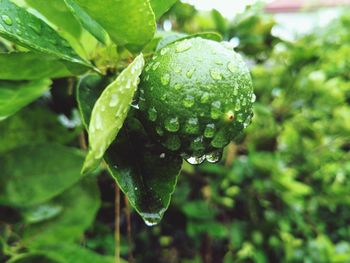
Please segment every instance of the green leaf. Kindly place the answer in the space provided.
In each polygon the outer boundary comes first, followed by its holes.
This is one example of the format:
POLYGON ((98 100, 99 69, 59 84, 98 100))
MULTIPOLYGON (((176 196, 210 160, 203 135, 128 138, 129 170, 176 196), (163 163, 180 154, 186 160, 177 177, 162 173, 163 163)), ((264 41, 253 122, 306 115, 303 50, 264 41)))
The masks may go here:
POLYGON ((65 127, 59 122, 58 116, 49 109, 41 105, 40 106, 32 107, 22 110, 10 118, 0 122, 0 145, 0 154, 23 145, 37 143, 35 144, 53 142, 63 144, 68 143, 75 139, 77 135, 81 132, 81 128, 77 128, 73 130, 65 127))
POLYGON ((176 185, 178 175, 180 171, 182 163, 181 157, 164 152, 158 145, 151 142, 144 131, 142 126, 137 119, 128 119, 126 125, 106 153, 105 160, 108 165, 110 173, 117 181, 121 189, 128 197, 131 204, 142 217, 147 225, 153 225, 159 223, 169 205, 171 197, 176 185))
POLYGON ((17 255, 12 258, 8 261, 5 263, 40 263, 38 262, 45 263, 63 263, 65 262, 58 259, 44 253, 40 252, 36 252, 34 253, 28 253, 17 255))
MULTIPOLYGON (((100 255, 88 249, 75 244, 66 244, 62 242, 48 246, 43 246, 38 249, 38 252, 45 253, 53 256, 62 260, 66 263, 114 263, 114 256, 106 256, 100 255)), ((120 263, 126 263, 126 260, 120 259, 120 263)))
POLYGON ((99 192, 96 181, 96 178, 86 177, 76 185, 67 190, 48 203, 50 205, 63 207, 62 212, 57 216, 50 220, 27 226, 24 230, 23 239, 23 243, 31 248, 39 248, 43 246, 67 243, 77 240, 82 236, 84 232, 93 222, 100 205, 100 199, 99 192))
POLYGON ((165 12, 169 10, 172 5, 174 5, 177 0, 151 0, 150 2, 153 10, 155 14, 157 19, 161 17, 165 12))
POLYGON ((29 224, 32 224, 40 222, 51 219, 60 214, 62 210, 62 206, 56 205, 43 204, 35 207, 30 207, 23 209, 22 208, 21 214, 25 222, 29 224))
POLYGON ((2 0, 0 3, 2 15, 0 21, 0 36, 5 38, 30 49, 55 56, 59 58, 91 67, 91 65, 78 56, 75 51, 71 48, 68 42, 64 39, 55 31, 43 21, 28 12, 24 9, 19 7, 8 0, 2 0))
POLYGON ((112 0, 105 0, 102 5, 93 0, 74 0, 75 3, 81 7, 81 8, 107 31, 114 42, 123 45, 128 44, 142 46, 151 40, 155 32, 156 28, 155 17, 150 4, 148 0, 130 0, 126 1, 112 0))
POLYGON ((135 92, 137 88, 139 77, 143 69, 144 63, 143 55, 141 53, 117 78, 117 79, 106 88, 95 104, 91 116, 91 120, 89 124, 89 151, 82 170, 83 174, 96 168, 103 156, 106 150, 116 137, 119 131, 122 126, 127 115, 135 92))
POLYGON ((24 0, 28 5, 33 8, 39 12, 51 23, 60 31, 66 32, 77 39, 79 38, 82 31, 82 28, 80 24, 73 15, 68 7, 65 5, 64 0, 50 0, 50 4, 47 3, 47 0, 24 0))
POLYGON ((0 81, 0 120, 4 119, 13 114, 33 101, 40 97, 45 92, 50 88, 51 82, 49 79, 45 79, 41 80, 36 80, 29 82, 20 82, 0 81))
POLYGON ((77 86, 77 91, 76 95, 79 108, 83 124, 88 131, 92 110, 95 103, 109 83, 108 79, 101 76, 97 74, 88 74, 81 78, 77 86))
MULTIPOLYGON (((65 63, 71 63, 69 62, 63 62, 55 57, 33 52, 16 52, 12 53, 0 53, 0 80, 32 80, 46 78, 58 78, 71 76, 75 75, 66 67, 65 63)), ((86 70, 86 67, 82 67, 82 70, 86 70)))
POLYGON ((24 207, 38 204, 46 201, 59 194, 75 183, 80 180, 81 176, 79 171, 83 160, 82 154, 76 149, 70 148, 56 144, 40 144, 36 145, 30 145, 17 148, 0 156, 0 163, 1 170, 0 179, 0 203, 13 206, 24 207))
POLYGON ((78 5, 73 1, 75 0, 64 0, 67 6, 85 29, 91 33, 92 35, 96 37, 96 39, 105 44, 107 44, 109 40, 109 37, 107 33, 101 25, 100 25, 94 20, 78 5))

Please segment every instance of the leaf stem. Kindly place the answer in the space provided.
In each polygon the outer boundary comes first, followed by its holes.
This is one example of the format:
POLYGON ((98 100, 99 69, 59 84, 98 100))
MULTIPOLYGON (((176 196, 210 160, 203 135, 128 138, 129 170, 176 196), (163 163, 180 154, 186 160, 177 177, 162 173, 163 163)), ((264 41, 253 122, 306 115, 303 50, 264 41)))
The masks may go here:
POLYGON ((117 183, 115 185, 115 263, 120 263, 120 189, 117 183))

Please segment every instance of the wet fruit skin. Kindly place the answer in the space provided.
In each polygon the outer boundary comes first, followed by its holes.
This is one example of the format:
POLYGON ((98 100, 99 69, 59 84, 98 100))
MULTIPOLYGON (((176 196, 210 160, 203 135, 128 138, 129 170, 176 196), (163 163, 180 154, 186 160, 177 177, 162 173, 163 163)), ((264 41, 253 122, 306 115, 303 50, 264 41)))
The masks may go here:
POLYGON ((193 157, 201 159, 206 155, 214 157, 210 154, 219 152, 250 123, 252 116, 252 106, 255 99, 251 77, 248 69, 240 56, 225 44, 200 38, 192 38, 179 41, 168 45, 155 53, 153 57, 146 66, 141 77, 140 88, 139 104, 145 126, 152 136, 166 148, 171 151, 177 152, 188 158, 193 157))

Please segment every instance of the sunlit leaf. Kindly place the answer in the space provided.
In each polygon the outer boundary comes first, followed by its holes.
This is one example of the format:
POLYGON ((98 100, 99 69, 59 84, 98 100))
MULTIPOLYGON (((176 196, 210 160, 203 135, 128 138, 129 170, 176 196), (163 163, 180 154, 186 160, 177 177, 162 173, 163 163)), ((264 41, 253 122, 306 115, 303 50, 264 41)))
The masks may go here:
POLYGON ((163 151, 158 145, 151 142, 144 131, 142 125, 135 119, 131 119, 127 121, 127 125, 121 132, 118 137, 108 150, 105 157, 110 172, 117 181, 121 189, 128 197, 131 204, 142 217, 147 225, 153 225, 159 223, 169 205, 171 197, 176 185, 178 173, 180 172, 182 161, 181 157, 163 151))
POLYGON ((74 0, 64 0, 64 1, 73 14, 80 22, 82 26, 94 36, 96 37, 96 39, 105 44, 108 42, 109 37, 106 31, 94 20, 77 4, 76 4, 74 0))
POLYGON ((144 64, 143 54, 141 54, 118 76, 116 80, 109 85, 103 92, 95 104, 91 116, 91 120, 89 124, 89 151, 83 167, 83 173, 93 170, 98 165, 106 150, 116 137, 125 120, 138 84, 140 74, 141 74, 144 64))
POLYGON ((151 0, 150 2, 153 10, 155 14, 157 19, 161 16, 167 11, 169 10, 171 6, 177 2, 177 0, 151 0))
POLYGON ((81 8, 107 31, 114 42, 120 44, 128 44, 142 46, 152 39, 153 36, 156 29, 155 17, 150 4, 149 1, 139 0, 124 0, 120 1, 116 0, 107 0, 100 4, 92 0, 74 0, 81 8))
POLYGON ((80 58, 70 46, 68 42, 64 39, 55 31, 43 21, 28 12, 24 9, 19 7, 8 0, 1 0, 0 5, 2 14, 0 21, 0 36, 5 38, 30 49, 55 56, 69 61, 82 64, 90 67, 89 63, 80 58))

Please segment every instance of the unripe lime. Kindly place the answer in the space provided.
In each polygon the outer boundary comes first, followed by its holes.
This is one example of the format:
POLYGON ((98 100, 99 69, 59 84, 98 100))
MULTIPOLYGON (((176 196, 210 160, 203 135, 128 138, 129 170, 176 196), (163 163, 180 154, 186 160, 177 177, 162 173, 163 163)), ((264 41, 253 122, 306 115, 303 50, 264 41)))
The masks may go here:
POLYGON ((144 124, 151 134, 169 150, 180 153, 194 162, 201 162, 207 156, 207 161, 215 161, 220 156, 219 152, 250 123, 252 116, 252 106, 255 99, 250 73, 242 58, 225 44, 200 38, 191 38, 172 43, 155 53, 152 59, 146 66, 141 78, 139 103, 144 119, 144 124))

